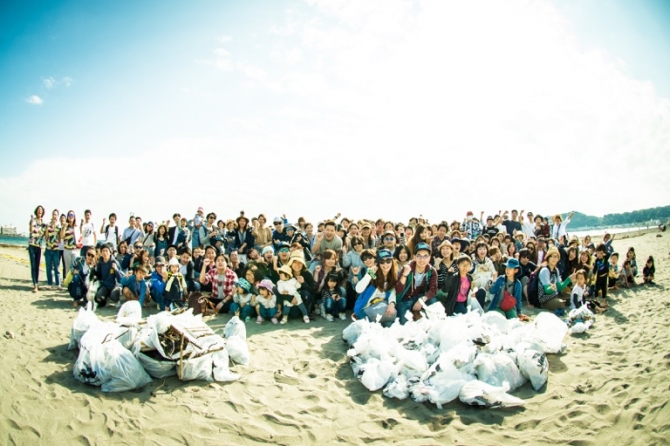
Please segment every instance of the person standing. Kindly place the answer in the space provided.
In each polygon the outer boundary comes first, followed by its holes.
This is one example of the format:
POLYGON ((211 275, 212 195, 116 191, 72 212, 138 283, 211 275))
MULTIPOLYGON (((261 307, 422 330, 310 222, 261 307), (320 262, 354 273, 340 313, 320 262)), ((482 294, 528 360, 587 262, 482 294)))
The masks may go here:
POLYGON ((60 283, 59 265, 60 259, 59 246, 61 230, 58 219, 59 219, 59 212, 56 208, 52 213, 52 217, 50 222, 45 229, 45 240, 46 244, 45 249, 45 255, 47 283, 49 289, 55 284, 60 290, 60 283), (54 280, 54 273, 55 275, 55 283, 54 280))
POLYGON ((85 212, 85 217, 81 221, 79 230, 81 235, 81 244, 82 246, 79 255, 83 257, 90 247, 95 247, 97 241, 97 237, 95 229, 94 224, 91 219, 91 212, 88 208, 85 212))
POLYGON ((61 229, 61 239, 63 243, 64 266, 63 275, 66 275, 72 266, 75 258, 76 241, 77 237, 75 232, 76 228, 76 217, 73 210, 69 210, 64 224, 61 229))

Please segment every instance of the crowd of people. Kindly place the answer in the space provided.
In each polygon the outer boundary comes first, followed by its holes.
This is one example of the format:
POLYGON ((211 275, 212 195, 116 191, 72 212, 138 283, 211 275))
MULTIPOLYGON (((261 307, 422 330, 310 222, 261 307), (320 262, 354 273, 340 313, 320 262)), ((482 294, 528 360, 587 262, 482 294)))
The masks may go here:
POLYGON ((485 311, 497 311, 508 318, 527 319, 522 310, 526 305, 557 312, 587 304, 605 312, 609 290, 637 285, 640 275, 644 284, 654 284, 654 259, 650 256, 639 272, 635 249, 629 247, 620 265, 620 255, 611 248, 614 237, 606 233, 601 242, 569 235, 568 228, 572 215, 547 218, 514 210, 485 217, 468 212, 463 220, 431 224, 423 218, 413 218, 406 224, 387 221, 351 220, 338 215, 315 226, 301 217, 292 225, 285 215, 272 219, 272 229, 263 213, 250 219, 243 212, 234 220, 224 220, 200 207, 190 220, 175 212, 172 219, 155 223, 130 214, 127 227, 121 230, 113 212, 97 228, 88 209, 78 223, 74 210, 62 215, 56 208, 48 219, 42 206, 37 207, 29 222, 29 253, 33 291, 38 293, 42 249, 46 265, 46 289, 66 289, 77 307, 94 285, 97 306, 114 305, 123 299, 169 311, 186 304, 191 293, 201 293, 218 313, 235 313, 243 320, 284 324, 294 317, 308 323, 318 315, 329 321, 363 318, 390 325, 397 317, 404 325, 408 316, 419 317, 424 306, 441 305, 447 315, 467 312, 468 307, 480 307, 485 311))

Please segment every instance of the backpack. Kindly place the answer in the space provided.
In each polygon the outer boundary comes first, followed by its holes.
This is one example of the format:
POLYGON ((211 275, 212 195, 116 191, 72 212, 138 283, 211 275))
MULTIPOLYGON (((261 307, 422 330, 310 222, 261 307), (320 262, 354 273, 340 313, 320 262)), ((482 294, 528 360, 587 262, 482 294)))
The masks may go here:
POLYGON ((535 307, 540 307, 539 296, 539 272, 541 271, 541 267, 540 269, 532 272, 529 277, 529 281, 527 285, 527 292, 528 302, 535 307))

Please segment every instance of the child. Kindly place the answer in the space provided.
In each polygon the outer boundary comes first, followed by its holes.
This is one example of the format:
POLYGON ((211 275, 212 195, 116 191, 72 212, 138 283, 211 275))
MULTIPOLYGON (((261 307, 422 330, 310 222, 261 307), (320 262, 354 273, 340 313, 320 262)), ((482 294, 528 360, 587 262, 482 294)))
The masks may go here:
POLYGON ((626 259, 623 264, 621 273, 619 278, 622 286, 628 288, 630 288, 631 283, 635 284, 635 280, 634 278, 632 265, 630 260, 626 259))
POLYGON ((230 312, 233 314, 238 315, 240 319, 246 322, 250 321, 253 310, 253 306, 252 302, 254 295, 252 292, 252 286, 245 278, 240 278, 235 285, 235 291, 233 295, 233 302, 230 307, 230 312))
POLYGON ((167 275, 165 267, 165 259, 161 256, 155 257, 155 269, 152 273, 150 283, 150 293, 151 297, 157 304, 158 310, 162 310, 164 307, 164 298, 167 275))
POLYGON ((596 249, 596 258, 593 266, 595 278, 595 286, 594 297, 598 300, 598 293, 600 290, 602 297, 602 303, 605 308, 607 307, 607 292, 609 276, 609 259, 610 255, 607 251, 606 245, 601 243, 596 249))
POLYGON ((121 279, 122 291, 123 296, 127 301, 134 300, 139 300, 140 305, 144 306, 146 295, 147 287, 144 279, 147 273, 146 269, 142 265, 138 265, 133 269, 133 274, 126 276, 121 279))
POLYGON ((261 324, 265 319, 270 318, 273 324, 277 324, 278 322, 276 318, 277 310, 277 299, 273 292, 273 284, 269 279, 265 279, 260 282, 258 289, 259 291, 259 295, 255 297, 255 307, 258 314, 256 322, 257 324, 261 324))
POLYGON ((340 295, 340 287, 338 286, 339 280, 339 275, 335 273, 331 273, 327 277, 326 287, 322 291, 322 298, 324 306, 325 316, 328 321, 332 322, 336 316, 342 320, 346 320, 346 316, 345 312, 346 306, 346 299, 340 295))
POLYGON ((620 279, 621 275, 619 271, 618 262, 619 254, 615 252, 610 255, 609 277, 608 282, 608 287, 614 290, 618 290, 618 283, 620 279))
MULTIPOLYGON (((472 265, 471 259, 467 255, 463 254, 458 257, 457 262, 458 272, 454 273, 455 278, 451 281, 452 287, 447 291, 448 295, 445 304, 445 308, 448 316, 455 314, 463 314, 467 313, 467 304, 468 296, 473 285, 473 280, 469 273, 472 265)), ((482 289, 481 291, 485 293, 482 289)))
POLYGON ((571 294, 570 304, 571 310, 578 309, 582 307, 585 303, 585 299, 589 294, 587 290, 586 280, 587 274, 582 268, 576 272, 576 283, 573 287, 571 294))
POLYGON ((649 256, 643 269, 643 279, 645 284, 655 285, 654 281, 655 269, 653 256, 649 256))
POLYGON ((174 257, 168 261, 168 269, 169 269, 165 286, 165 292, 163 298, 163 310, 168 311, 183 306, 183 297, 187 287, 184 277, 180 272, 180 262, 174 257))
POLYGON ((292 306, 298 306, 303 315, 303 319, 305 323, 309 323, 310 321, 306 308, 298 291, 301 285, 296 278, 292 277, 292 269, 287 265, 283 265, 278 270, 280 280, 277 282, 277 291, 284 297, 282 314, 283 313, 281 324, 286 324, 288 320, 288 314, 292 306), (289 298, 293 295, 293 299, 289 298))
POLYGON ((637 285, 635 278, 638 274, 638 269, 636 259, 636 254, 633 246, 628 249, 626 259, 630 261, 630 266, 632 273, 628 278, 628 283, 632 285, 637 285))

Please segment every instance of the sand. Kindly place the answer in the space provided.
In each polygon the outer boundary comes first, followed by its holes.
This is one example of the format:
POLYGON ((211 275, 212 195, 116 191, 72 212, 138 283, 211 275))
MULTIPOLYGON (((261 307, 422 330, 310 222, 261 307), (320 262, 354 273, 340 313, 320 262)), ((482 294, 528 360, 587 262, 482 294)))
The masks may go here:
MULTIPOLYGON (((387 399, 380 392, 370 393, 352 375, 340 334, 348 322, 318 320, 309 325, 293 320, 286 326, 247 324, 251 364, 234 368, 243 378, 235 383, 180 382, 176 377, 159 379, 139 390, 111 395, 75 380, 71 372, 78 352, 66 350, 75 313, 67 294, 53 291, 31 292, 26 249, 0 248, 0 393, 0 436, 3 444, 245 444, 274 443, 280 444, 391 443, 414 444, 618 444, 669 444, 670 410, 670 330, 667 323, 670 303, 668 293, 670 234, 659 238, 653 233, 613 243, 619 253, 634 245, 641 265, 650 253, 656 258, 657 286, 643 286, 618 292, 611 301, 611 308, 587 334, 565 338, 568 348, 563 355, 550 355, 549 385, 538 394, 527 384, 513 393, 528 401, 525 409, 487 410, 468 407, 457 401, 440 410, 431 404, 387 399)), ((231 316, 213 317, 208 324, 219 330, 231 316)), ((111 319, 116 313, 113 308, 99 309, 100 317, 111 319)))

